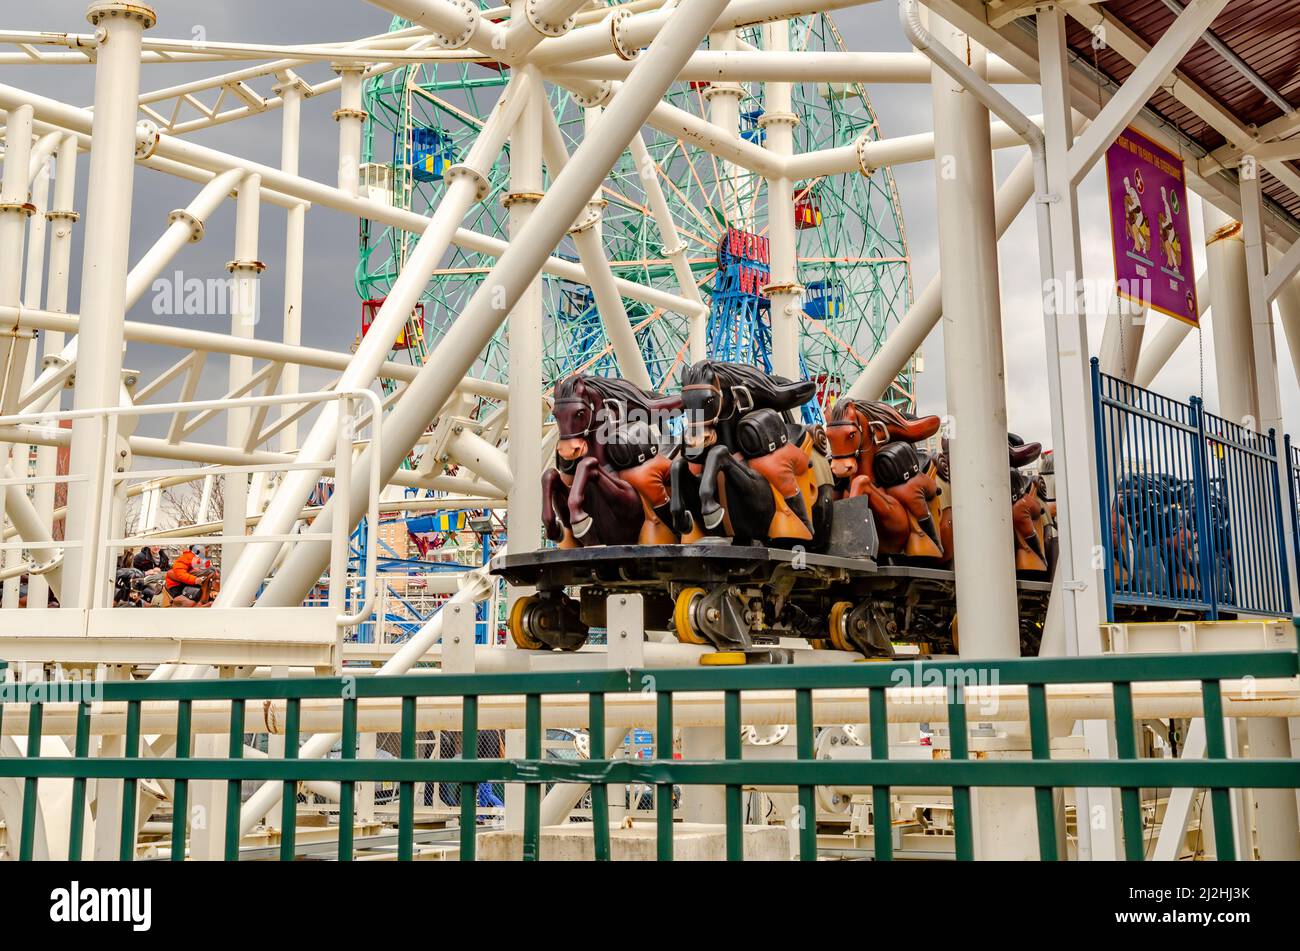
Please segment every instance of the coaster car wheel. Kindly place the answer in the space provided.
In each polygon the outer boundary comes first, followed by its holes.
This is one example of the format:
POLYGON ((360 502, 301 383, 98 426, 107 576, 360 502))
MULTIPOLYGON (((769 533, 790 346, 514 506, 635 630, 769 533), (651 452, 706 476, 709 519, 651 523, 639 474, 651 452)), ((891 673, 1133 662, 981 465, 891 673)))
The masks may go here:
POLYGON ((512 608, 508 621, 511 636, 519 648, 529 650, 556 649, 567 651, 577 650, 586 642, 589 630, 587 624, 582 621, 580 603, 560 593, 544 592, 538 595, 520 598, 512 608))
POLYGON ((510 611, 508 619, 508 628, 513 641, 518 648, 524 650, 545 650, 547 645, 530 633, 528 629, 530 608, 534 607, 538 600, 537 596, 525 596, 516 600, 510 611))
POLYGON ((701 631, 695 616, 696 609, 703 601, 705 594, 704 589, 697 587, 686 587, 678 595, 675 602, 673 615, 675 632, 678 640, 682 643, 707 646, 710 642, 701 631))
POLYGON ((838 650, 852 652, 858 650, 847 638, 847 617, 853 606, 851 602, 841 601, 833 604, 828 619, 828 635, 827 640, 830 646, 838 650))

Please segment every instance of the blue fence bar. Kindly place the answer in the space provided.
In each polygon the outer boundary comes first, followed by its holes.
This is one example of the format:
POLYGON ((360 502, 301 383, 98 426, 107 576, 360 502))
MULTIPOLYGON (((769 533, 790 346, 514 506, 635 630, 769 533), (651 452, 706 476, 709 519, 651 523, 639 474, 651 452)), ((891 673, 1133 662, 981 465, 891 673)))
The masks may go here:
POLYGON ((1278 616, 1291 614, 1284 517, 1295 518, 1296 466, 1281 470, 1276 433, 1263 434, 1206 412, 1196 396, 1183 403, 1100 372, 1097 360, 1092 361, 1095 436, 1108 617, 1114 620, 1116 605, 1189 611, 1214 619, 1224 613, 1278 616))

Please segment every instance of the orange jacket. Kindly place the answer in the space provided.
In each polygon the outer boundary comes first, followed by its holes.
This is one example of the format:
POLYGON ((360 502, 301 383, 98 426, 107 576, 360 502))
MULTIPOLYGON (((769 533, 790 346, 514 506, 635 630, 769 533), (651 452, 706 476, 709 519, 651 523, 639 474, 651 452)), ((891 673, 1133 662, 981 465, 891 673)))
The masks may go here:
POLYGON ((167 573, 165 583, 168 588, 179 585, 199 585, 202 580, 188 570, 193 563, 195 557, 192 551, 186 550, 180 554, 167 573))

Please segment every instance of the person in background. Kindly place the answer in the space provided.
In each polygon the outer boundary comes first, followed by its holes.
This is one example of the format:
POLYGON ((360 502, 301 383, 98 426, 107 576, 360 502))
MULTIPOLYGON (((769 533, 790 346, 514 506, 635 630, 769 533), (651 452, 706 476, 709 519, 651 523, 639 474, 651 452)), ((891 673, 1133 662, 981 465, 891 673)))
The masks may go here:
POLYGON ((169 563, 159 546, 146 546, 135 555, 132 561, 131 566, 147 574, 167 570, 169 563))
POLYGON ((171 566, 166 576, 166 591, 174 606, 183 607, 195 607, 200 605, 202 579, 196 572, 201 571, 195 551, 186 548, 171 566))

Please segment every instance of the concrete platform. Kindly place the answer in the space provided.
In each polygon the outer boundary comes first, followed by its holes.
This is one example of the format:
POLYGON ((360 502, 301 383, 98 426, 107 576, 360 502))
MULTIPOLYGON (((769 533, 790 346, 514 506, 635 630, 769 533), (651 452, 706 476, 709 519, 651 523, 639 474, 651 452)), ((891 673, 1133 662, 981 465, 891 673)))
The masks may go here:
MULTIPOLYGON (((540 839, 541 861, 594 861, 593 829, 587 822, 543 827, 540 839)), ((726 857, 725 826, 712 824, 676 823, 675 827, 674 859, 680 861, 724 861, 726 857)), ((611 826, 611 859, 617 861, 655 861, 657 856, 655 823, 642 821, 629 828, 611 826)), ((783 826, 746 826, 744 832, 744 856, 747 861, 788 861, 792 859, 790 832, 783 826)), ((478 839, 477 858, 482 861, 520 861, 522 856, 522 831, 495 831, 481 834, 478 839)))

